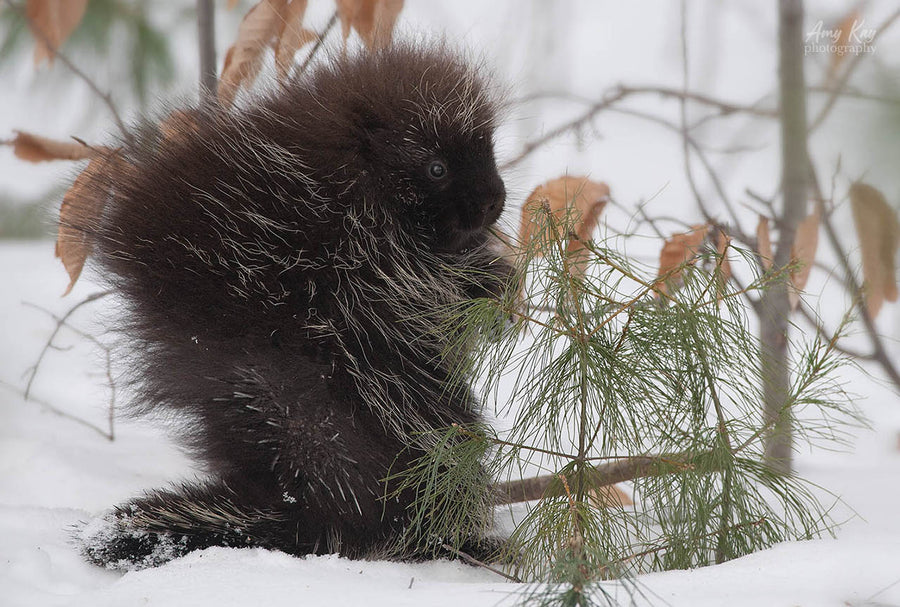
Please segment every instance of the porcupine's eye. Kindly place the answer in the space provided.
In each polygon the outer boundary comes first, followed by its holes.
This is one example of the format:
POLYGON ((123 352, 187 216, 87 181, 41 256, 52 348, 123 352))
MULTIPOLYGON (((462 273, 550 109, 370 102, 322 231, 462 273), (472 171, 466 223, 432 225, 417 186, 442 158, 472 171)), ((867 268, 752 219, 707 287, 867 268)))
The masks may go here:
POLYGON ((446 164, 440 160, 432 160, 427 167, 427 174, 429 178, 435 181, 439 181, 447 177, 448 171, 446 164))

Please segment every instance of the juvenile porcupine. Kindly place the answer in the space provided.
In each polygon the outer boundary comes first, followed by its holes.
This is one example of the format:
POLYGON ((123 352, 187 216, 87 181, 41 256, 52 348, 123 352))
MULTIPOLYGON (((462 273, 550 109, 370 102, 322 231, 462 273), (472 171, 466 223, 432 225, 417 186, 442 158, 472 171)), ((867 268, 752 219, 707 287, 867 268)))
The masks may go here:
POLYGON ((92 561, 114 569, 152 566, 195 549, 216 545, 266 547, 297 555, 332 552, 361 558, 392 543, 408 524, 413 490, 386 500, 383 479, 424 453, 420 438, 435 429, 478 420, 470 389, 450 389, 449 337, 440 328, 446 306, 498 293, 511 270, 492 247, 488 228, 499 218, 506 195, 494 159, 495 102, 480 74, 445 48, 398 45, 386 50, 325 63, 243 110, 197 109, 182 114, 181 128, 158 128, 122 149, 103 177, 108 200, 99 219, 77 226, 94 240, 94 264, 126 303, 122 331, 132 346, 137 409, 180 414, 187 444, 212 473, 210 481, 149 492, 120 506, 83 530, 84 554, 92 561))

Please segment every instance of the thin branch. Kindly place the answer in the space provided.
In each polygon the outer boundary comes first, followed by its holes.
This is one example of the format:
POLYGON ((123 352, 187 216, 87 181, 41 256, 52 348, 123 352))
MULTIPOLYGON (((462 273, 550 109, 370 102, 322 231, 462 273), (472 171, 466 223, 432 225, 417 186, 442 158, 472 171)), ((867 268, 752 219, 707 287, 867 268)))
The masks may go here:
MULTIPOLYGON (((88 296, 74 305, 60 317, 53 316, 56 321, 56 325, 50 336, 44 345, 35 363, 30 369, 31 373, 24 392, 24 396, 27 401, 30 397, 31 389, 39 368, 47 352, 52 346, 54 340, 71 315, 84 305, 100 299, 110 294, 112 291, 103 291, 88 296)), ((26 304, 46 312, 47 311, 27 302, 23 302, 26 304)))
MULTIPOLYGON (((637 456, 627 456, 605 464, 591 466, 589 475, 591 486, 595 488, 617 484, 616 483, 677 472, 693 468, 693 462, 710 454, 708 453, 695 454, 685 452, 681 453, 637 456)), ((555 491, 553 485, 559 482, 559 475, 552 474, 532 478, 498 483, 494 485, 495 505, 501 505, 563 495, 562 491, 555 491)))
MULTIPOLYGON (((610 111, 620 113, 656 123, 680 135, 687 143, 691 151, 696 153, 722 201, 733 221, 733 225, 725 225, 715 220, 702 203, 702 198, 698 198, 698 204, 705 221, 717 226, 725 228, 727 232, 742 242, 752 242, 751 238, 739 229, 738 217, 734 208, 726 194, 722 183, 711 164, 703 153, 703 149, 695 139, 683 128, 655 115, 627 108, 613 107, 610 111)), ((694 190, 695 196, 699 196, 699 192, 694 190)))
MULTIPOLYGON (((611 566, 627 563, 632 560, 667 550, 672 549, 672 544, 661 544, 611 562, 601 569, 608 571, 611 566)), ((694 541, 698 541, 709 538, 732 531, 747 527, 758 526, 765 523, 767 519, 764 517, 757 520, 743 523, 732 526, 726 529, 720 529, 710 533, 697 537, 694 541)))
POLYGON ((23 397, 26 402, 32 402, 39 405, 51 413, 65 419, 67 419, 92 430, 96 432, 111 442, 114 438, 112 434, 104 430, 98 426, 86 420, 71 414, 41 399, 33 397, 26 397, 24 391, 0 379, 0 386, 4 387, 18 395, 23 397))
POLYGON ((818 177, 811 162, 808 162, 809 180, 815 199, 821 210, 821 224, 824 228, 830 244, 836 253, 838 261, 844 273, 846 287, 854 296, 859 314, 872 345, 871 359, 877 362, 883 369, 894 386, 896 391, 900 392, 900 373, 894 365, 885 347, 875 324, 868 312, 864 297, 858 297, 862 292, 862 286, 857 282, 853 270, 850 266, 849 257, 838 237, 831 220, 831 214, 825 207, 825 201, 818 177))
MULTIPOLYGON (((859 53, 853 57, 847 62, 847 66, 830 91, 830 95, 822 108, 813 120, 808 127, 808 133, 814 132, 826 119, 837 102, 841 97, 844 90, 850 78, 867 54, 859 53)), ((876 39, 886 31, 900 16, 900 9, 898 9, 876 28, 874 35, 870 43, 874 43, 876 39)))
POLYGON ((833 86, 810 86, 807 90, 812 93, 835 95, 836 94, 840 97, 863 100, 892 105, 900 105, 900 98, 896 97, 866 93, 854 90, 850 90, 845 87, 843 90, 837 89, 833 86))
POLYGON ((622 91, 614 91, 607 94, 599 101, 590 106, 581 116, 556 128, 525 144, 517 155, 503 164, 500 170, 506 170, 518 164, 538 149, 549 142, 562 136, 571 131, 577 130, 593 119, 597 114, 606 109, 626 96, 622 91))
MULTIPOLYGON (((742 105, 714 98, 701 93, 659 86, 620 84, 609 89, 609 94, 615 95, 632 96, 646 94, 655 94, 665 98, 686 99, 700 103, 718 110, 717 116, 724 116, 739 113, 769 118, 777 118, 779 112, 775 109, 762 108, 751 105, 742 105)), ((543 91, 524 96, 512 101, 509 105, 520 105, 531 102, 547 99, 565 100, 585 105, 592 105, 596 101, 573 93, 556 91, 543 91)))
MULTIPOLYGON (((41 353, 41 359, 48 348, 53 347, 52 342, 53 338, 63 325, 76 334, 92 343, 105 352, 105 372, 110 393, 107 418, 109 430, 105 435, 111 441, 115 439, 115 428, 114 424, 116 405, 116 385, 112 373, 112 352, 110 347, 99 340, 94 336, 68 324, 66 320, 71 313, 88 301, 84 300, 79 303, 63 317, 59 317, 46 309, 29 302, 24 302, 25 305, 43 312, 52 318, 57 324, 52 337, 47 343, 41 353)), ((40 358, 33 368, 34 370, 28 384, 29 391, 33 380, 36 373, 40 358)), ((102 296, 110 292, 106 292, 96 295, 102 296)), ((28 392, 26 391, 25 396, 27 401, 28 392)))
POLYGON ((472 565, 483 568, 502 577, 512 582, 521 583, 521 579, 513 575, 508 574, 483 562, 468 554, 459 550, 448 544, 442 544, 442 548, 443 548, 456 555, 472 565))
POLYGON ((47 46, 53 57, 57 59, 76 76, 84 82, 103 102, 109 110, 124 139, 130 144, 133 140, 133 136, 127 128, 110 94, 102 91, 96 83, 84 72, 79 68, 64 54, 59 51, 44 32, 31 21, 22 6, 10 0, 5 0, 6 5, 23 15, 32 25, 32 32, 47 46))
POLYGON ((297 71, 297 75, 303 74, 322 47, 325 39, 337 21, 338 15, 337 11, 334 11, 322 32, 319 36, 306 58, 297 71))
MULTIPOLYGON (((801 299, 800 305, 797 307, 797 311, 816 332, 818 336, 824 339, 829 339, 832 333, 827 330, 822 323, 817 320, 810 310, 807 309, 805 302, 801 299)), ((837 342, 834 349, 845 355, 858 360, 874 361, 875 359, 872 353, 865 353, 847 348, 842 346, 837 342)))

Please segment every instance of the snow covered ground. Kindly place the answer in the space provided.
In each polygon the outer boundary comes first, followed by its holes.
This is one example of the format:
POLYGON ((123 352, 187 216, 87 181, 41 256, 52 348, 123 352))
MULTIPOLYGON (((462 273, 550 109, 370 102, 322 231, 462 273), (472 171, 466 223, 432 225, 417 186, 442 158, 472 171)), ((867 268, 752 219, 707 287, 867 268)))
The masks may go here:
MULTIPOLYGON (((153 569, 119 575, 84 564, 70 538, 70 528, 144 489, 198 474, 158 428, 145 421, 116 420, 114 442, 100 435, 107 427, 107 399, 102 352, 68 329, 60 332, 56 349, 48 351, 35 380, 31 402, 22 397, 29 367, 36 361, 55 324, 48 311, 58 315, 96 289, 85 280, 65 299, 58 298, 67 280, 49 241, 0 243, 3 288, 0 292, 0 559, 0 606, 246 605, 493 605, 514 599, 520 588, 487 571, 448 561, 414 564, 351 561, 331 556, 299 559, 260 550, 208 549, 153 569), (93 429, 59 413, 94 424, 93 429)), ((639 587, 651 604, 679 606, 753 605, 856 606, 900 605, 900 458, 900 404, 896 396, 861 375, 848 377, 856 391, 871 396, 861 404, 876 430, 861 431, 853 452, 799 454, 800 472, 841 497, 857 514, 839 530, 837 539, 785 544, 723 565, 695 570, 654 574, 639 578, 639 587)), ((92 303, 71 317, 73 326, 99 335, 96 319, 103 304, 92 303)), ((628 591, 610 584, 608 590, 628 599, 628 591)), ((843 517, 850 509, 839 506, 837 513, 843 517)))

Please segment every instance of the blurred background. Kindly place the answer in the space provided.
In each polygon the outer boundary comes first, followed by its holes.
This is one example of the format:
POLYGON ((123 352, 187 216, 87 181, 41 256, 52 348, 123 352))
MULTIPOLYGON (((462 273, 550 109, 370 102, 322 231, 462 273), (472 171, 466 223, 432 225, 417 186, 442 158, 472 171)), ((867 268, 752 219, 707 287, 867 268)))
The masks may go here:
MULTIPOLYGON (((583 175, 609 184, 615 203, 605 211, 600 228, 602 234, 631 234, 625 245, 631 257, 655 265, 660 249, 659 236, 636 220, 639 212, 656 218, 666 234, 705 221, 696 201, 701 196, 710 215, 752 234, 765 199, 777 203, 780 186, 780 133, 777 118, 778 50, 777 3, 752 0, 648 0, 627 3, 592 0, 406 0, 394 36, 446 40, 484 62, 508 93, 507 118, 499 134, 498 151, 510 197, 503 224, 514 233, 523 201, 538 184, 563 175, 583 175), (687 171, 681 122, 685 121, 698 148, 687 171)), ((856 268, 860 259, 847 198, 850 183, 861 179, 877 188, 895 210, 900 203, 900 35, 895 0, 807 0, 804 30, 809 44, 805 57, 809 124, 816 124, 809 141, 810 156, 828 196, 834 199, 833 221, 856 268), (834 52, 828 45, 833 32, 846 47, 873 31, 876 38, 862 54, 834 52)), ((199 63, 196 2, 149 3, 132 0, 90 0, 80 23, 60 49, 101 92, 107 93, 126 123, 197 100, 199 63)), ((36 65, 23 2, 0 1, 0 140, 10 140, 17 129, 60 140, 76 137, 93 145, 114 142, 117 131, 113 116, 94 90, 60 61, 36 65)), ((85 163, 62 161, 31 163, 16 158, 10 146, 0 146, 0 239, 46 239, 49 256, 61 197, 85 163)), ((226 49, 234 42, 242 18, 255 3, 214 1, 217 71, 221 72, 226 49)), ((817 270, 806 289, 815 296, 827 293, 835 260, 828 249, 819 251, 817 270)), ((304 27, 323 32, 336 6, 332 0, 309 0, 304 27)), ((893 305, 877 318, 880 332, 893 338, 900 336, 900 314, 893 305)), ((851 305, 851 295, 835 288, 831 304, 818 312, 833 321, 851 305)), ((256 87, 272 86, 275 76, 271 52, 256 87)), ((332 27, 325 38, 326 50, 340 52, 340 27, 332 27)), ((298 64, 310 50, 310 44, 297 53, 298 64)), ((347 44, 360 47, 359 36, 352 34, 347 44)), ((60 264, 60 293, 67 282, 60 264)))

